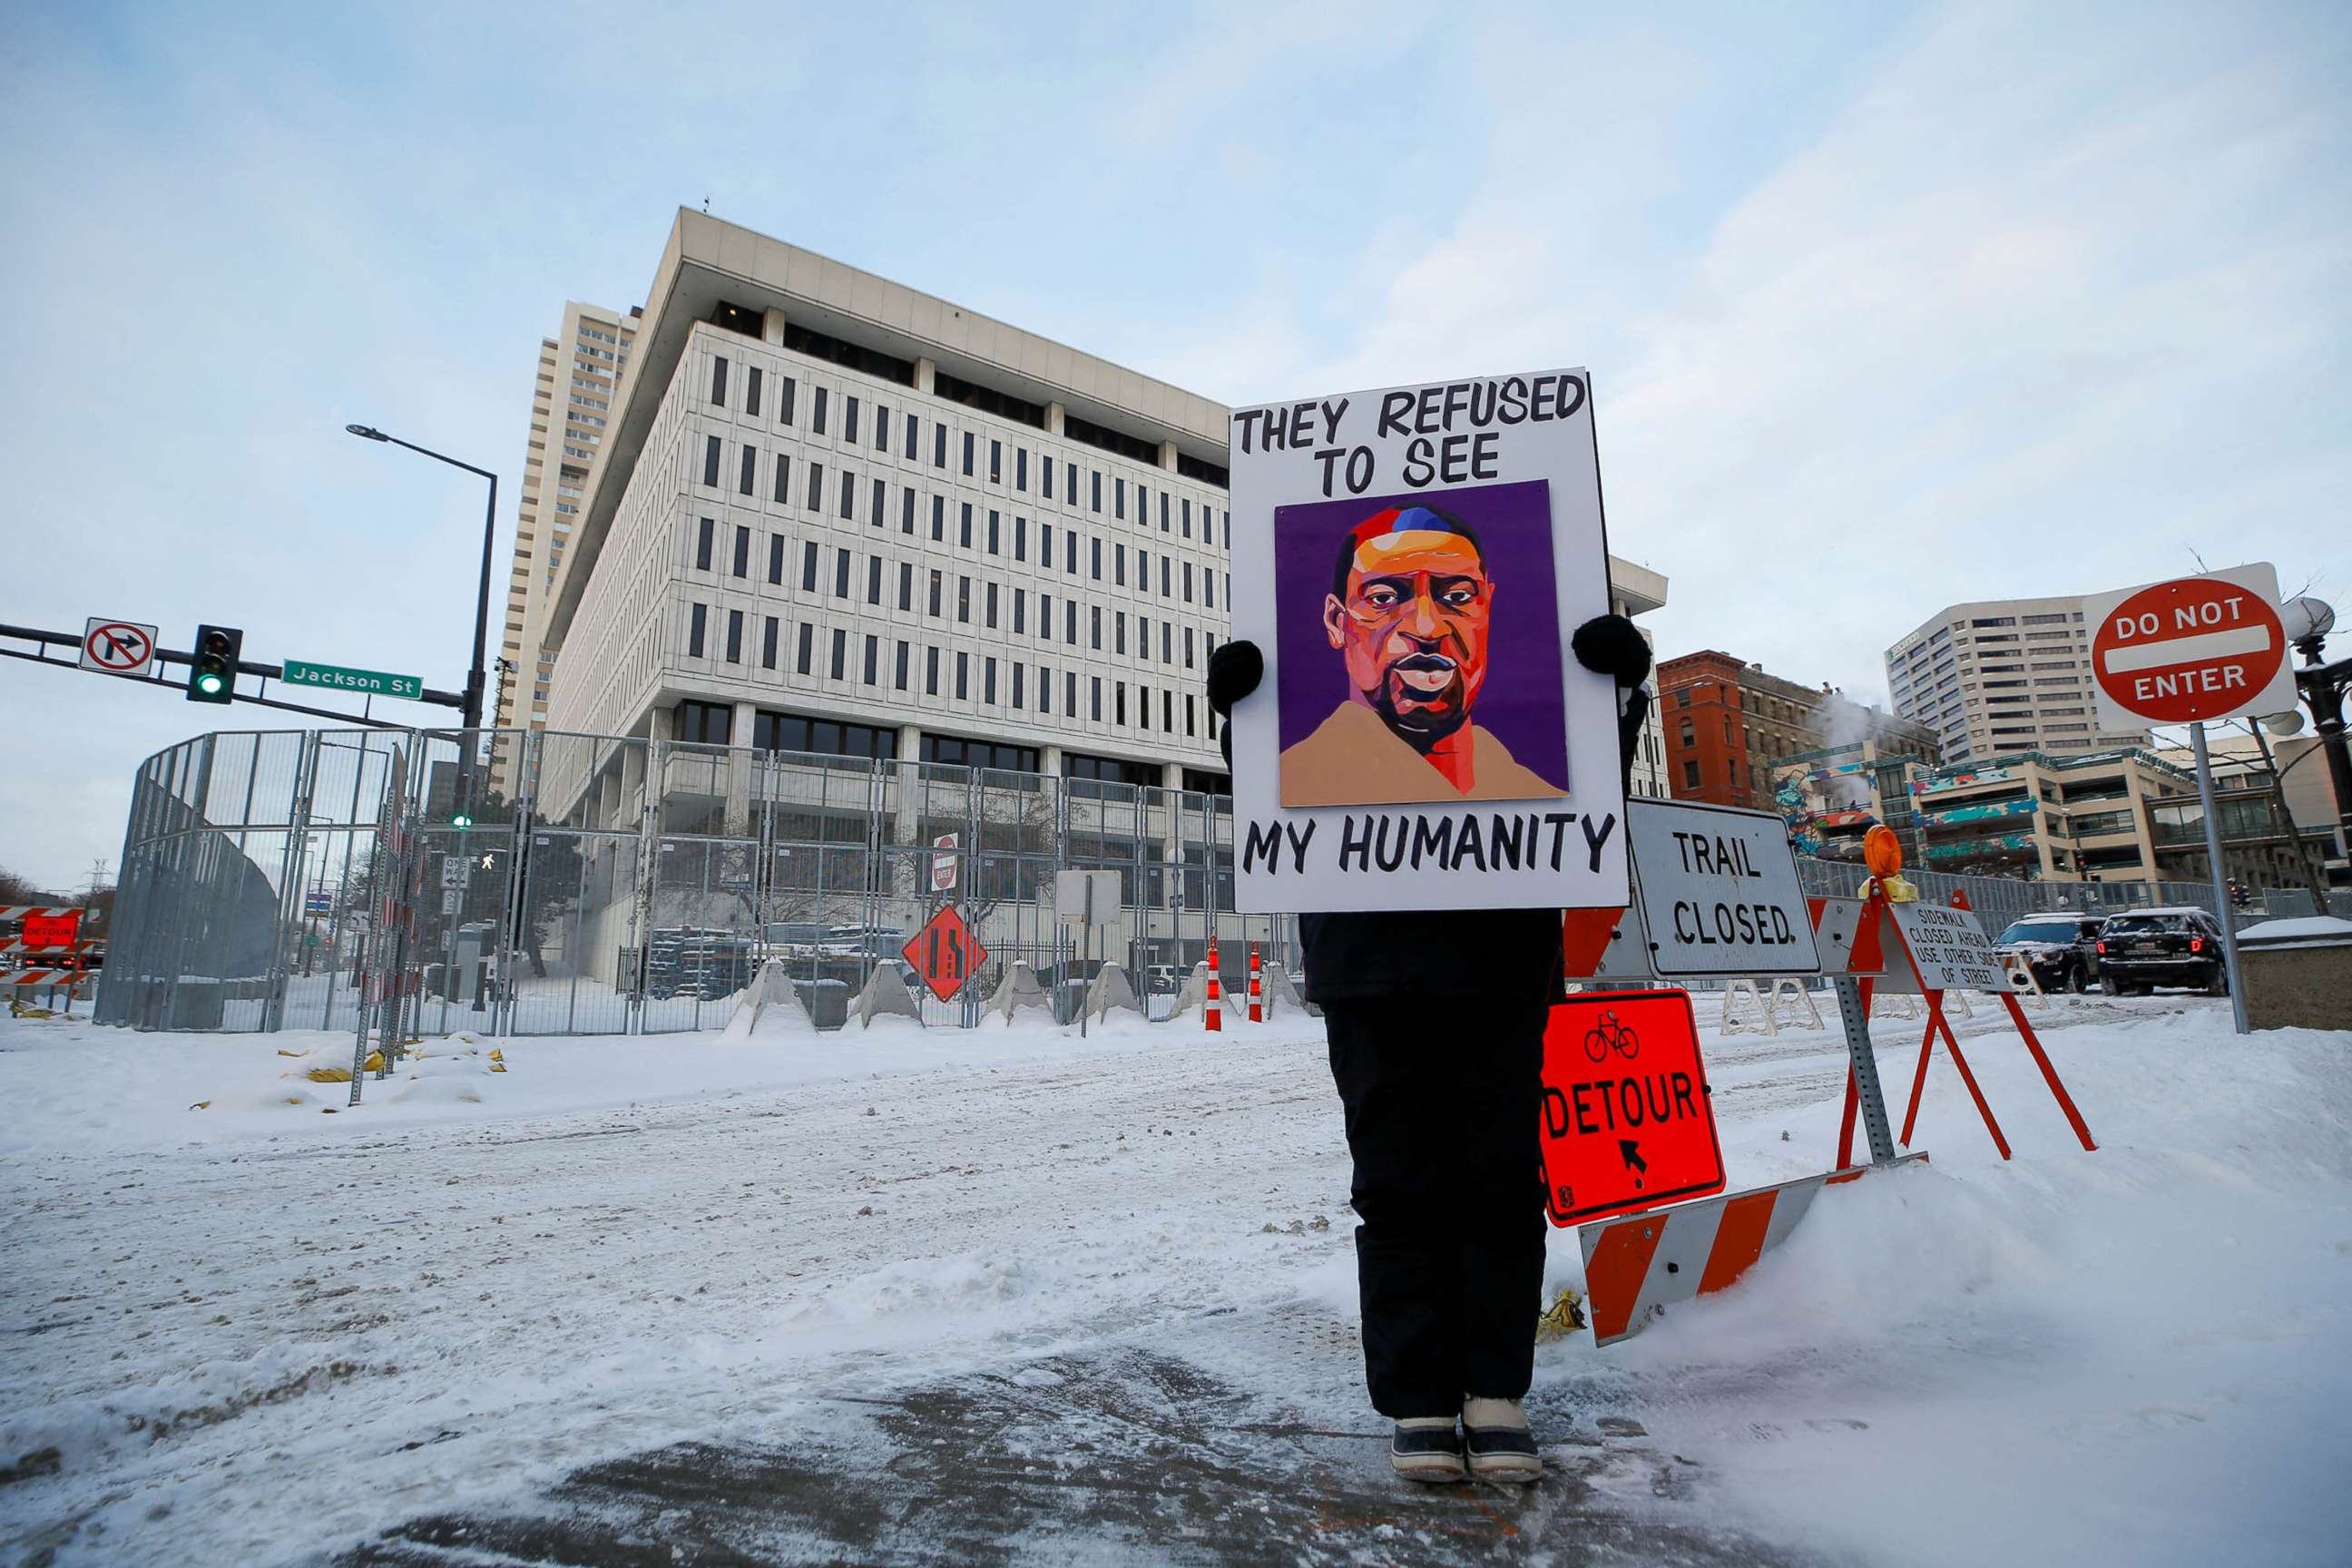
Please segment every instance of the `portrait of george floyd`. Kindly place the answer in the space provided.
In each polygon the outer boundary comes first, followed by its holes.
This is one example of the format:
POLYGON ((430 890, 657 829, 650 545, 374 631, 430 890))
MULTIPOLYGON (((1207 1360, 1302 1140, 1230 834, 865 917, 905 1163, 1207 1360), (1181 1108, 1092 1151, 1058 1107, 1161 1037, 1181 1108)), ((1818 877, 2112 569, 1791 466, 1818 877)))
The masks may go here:
POLYGON ((1566 793, 1568 774, 1549 483, 1535 480, 1277 507, 1275 515, 1280 803, 1285 808, 1551 798, 1566 793))

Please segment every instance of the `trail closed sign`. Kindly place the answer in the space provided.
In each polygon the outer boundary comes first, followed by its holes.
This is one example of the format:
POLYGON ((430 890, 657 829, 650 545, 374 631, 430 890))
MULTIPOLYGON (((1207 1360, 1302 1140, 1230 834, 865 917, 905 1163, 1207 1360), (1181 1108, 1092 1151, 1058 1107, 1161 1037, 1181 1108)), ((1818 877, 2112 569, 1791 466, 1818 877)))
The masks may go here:
POLYGON ((1778 814, 1706 805, 1643 799, 1627 801, 1627 824, 1634 862, 1635 889, 1653 972, 1664 977, 1816 973, 1821 964, 1785 822, 1778 814))
POLYGON ((2294 710, 2296 694, 2279 613, 2276 572, 2270 563, 2256 563, 2085 598, 2100 727, 2128 730, 2157 724, 2203 722, 2294 710))
POLYGON ((1676 991, 1580 993, 1551 1007, 1544 1043, 1541 1142, 1548 1211, 1555 1226, 1569 1226, 1605 1215, 1721 1192, 1727 1183, 1688 994, 1676 991))

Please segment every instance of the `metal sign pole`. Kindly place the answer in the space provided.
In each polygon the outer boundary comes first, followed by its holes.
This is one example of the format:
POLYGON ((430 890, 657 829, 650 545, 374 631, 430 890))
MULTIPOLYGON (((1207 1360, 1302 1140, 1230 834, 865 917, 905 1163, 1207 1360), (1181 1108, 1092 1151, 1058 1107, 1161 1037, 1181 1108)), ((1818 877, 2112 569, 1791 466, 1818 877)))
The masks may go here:
MULTIPOLYGON (((1082 914, 1086 958, 1082 960, 1079 967, 1083 973, 1087 963, 1091 963, 1094 907, 1094 879, 1089 873, 1082 879, 1085 891, 1082 914)), ((1087 1038, 1089 1007, 1082 991, 1080 1010, 1081 1039, 1087 1038)))
POLYGON ((1874 1057, 1869 1034, 1867 1012, 1861 994, 1861 981, 1850 975, 1842 974, 1832 977, 1840 1015, 1858 1094, 1860 1111, 1874 1164, 1888 1164, 1896 1161, 1895 1144, 1874 1063, 1874 1057))
POLYGON ((2231 995, 2234 1032, 2242 1035, 2249 1032, 2231 909, 2228 898, 2221 841, 2214 797, 2204 723, 2193 721, 2189 726, 2196 765, 2197 780, 2211 881, 2221 937, 2228 986, 2231 995))

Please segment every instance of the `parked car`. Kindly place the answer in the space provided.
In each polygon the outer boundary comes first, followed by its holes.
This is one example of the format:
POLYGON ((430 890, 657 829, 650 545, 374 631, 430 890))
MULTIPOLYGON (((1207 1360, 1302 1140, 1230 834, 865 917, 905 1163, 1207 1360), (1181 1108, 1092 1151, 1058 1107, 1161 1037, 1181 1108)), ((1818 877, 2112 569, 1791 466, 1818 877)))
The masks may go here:
POLYGON ((1154 964, 1146 967, 1143 977, 1145 992, 1151 994, 1175 994, 1182 989, 1183 973, 1172 964, 1154 964))
POLYGON ((2202 908, 2180 907, 2140 910, 2111 917, 2102 927, 2095 946, 2108 991, 2116 994, 2146 994, 2160 984, 2198 986, 2212 996, 2227 994, 2227 973, 2220 928, 2213 916, 2202 908))
POLYGON ((1996 952, 2005 956, 2013 954, 2023 958, 2043 991, 2065 991, 2080 994, 2101 978, 2096 940, 2106 918, 2067 909, 2029 915, 2014 921, 1996 939, 1996 952))

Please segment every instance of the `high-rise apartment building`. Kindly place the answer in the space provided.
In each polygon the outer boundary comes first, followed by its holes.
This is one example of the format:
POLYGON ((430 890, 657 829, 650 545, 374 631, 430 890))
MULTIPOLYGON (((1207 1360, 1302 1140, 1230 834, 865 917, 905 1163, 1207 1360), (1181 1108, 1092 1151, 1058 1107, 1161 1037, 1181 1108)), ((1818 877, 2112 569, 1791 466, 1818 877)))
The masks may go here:
MULTIPOLYGON (((1173 788, 1222 791, 1225 775, 1202 686, 1209 652, 1228 635, 1231 586, 1224 405, 707 214, 681 208, 637 324, 635 362, 607 400, 572 531, 536 640, 554 650, 543 721, 551 729, 803 752, 955 763, 1173 788)), ((1634 614, 1664 603, 1664 578, 1612 563, 1619 607, 1634 614)))
MULTIPOLYGON (((541 641, 547 599, 582 504, 590 471, 608 430, 622 373, 629 362, 636 324, 635 314, 567 301, 557 335, 541 340, 519 502, 491 724, 509 730, 544 729, 552 657, 541 641)), ((504 795, 514 794, 515 748, 503 736, 493 745, 492 786, 504 795)))
POLYGON ((2146 745, 2147 729, 2101 731, 2097 721, 2088 635, 2080 596, 1960 604, 1946 607, 1889 648, 1885 657, 1895 712, 1928 725, 1939 734, 1947 763, 1981 763, 2003 754, 2033 752, 2058 755, 2146 745))

